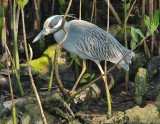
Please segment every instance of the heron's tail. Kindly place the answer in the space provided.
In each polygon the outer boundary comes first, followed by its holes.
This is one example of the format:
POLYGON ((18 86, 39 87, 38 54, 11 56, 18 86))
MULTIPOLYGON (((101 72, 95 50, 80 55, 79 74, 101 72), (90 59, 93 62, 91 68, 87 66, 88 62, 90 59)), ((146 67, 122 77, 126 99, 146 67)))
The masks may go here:
POLYGON ((126 55, 123 54, 125 58, 120 62, 120 64, 119 64, 121 67, 123 67, 125 70, 127 70, 127 71, 129 70, 129 65, 131 63, 132 58, 135 54, 134 52, 131 52, 129 55, 127 55, 130 52, 130 50, 126 49, 126 52, 125 53, 126 55), (127 56, 126 55, 127 55, 127 56), (126 56, 126 57, 125 56, 126 56))

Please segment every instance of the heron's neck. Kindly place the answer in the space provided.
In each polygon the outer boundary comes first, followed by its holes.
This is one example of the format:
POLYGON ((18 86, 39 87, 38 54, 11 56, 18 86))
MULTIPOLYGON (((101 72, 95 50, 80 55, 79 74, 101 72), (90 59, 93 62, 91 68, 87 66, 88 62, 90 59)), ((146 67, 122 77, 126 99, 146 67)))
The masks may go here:
MULTIPOLYGON (((64 38, 65 34, 65 33, 63 29, 59 30, 58 32, 54 33, 54 37, 57 43, 58 41, 58 43, 64 38)), ((66 21, 64 26, 67 31, 71 30, 70 29, 70 24, 67 22, 66 21)))

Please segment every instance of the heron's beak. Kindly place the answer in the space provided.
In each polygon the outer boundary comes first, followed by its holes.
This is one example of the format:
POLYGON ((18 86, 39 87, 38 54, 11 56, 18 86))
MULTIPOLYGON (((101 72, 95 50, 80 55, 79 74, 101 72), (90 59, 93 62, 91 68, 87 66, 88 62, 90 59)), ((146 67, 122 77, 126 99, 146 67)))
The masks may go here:
POLYGON ((42 37, 46 35, 48 35, 48 33, 47 29, 43 29, 35 38, 32 43, 35 43, 37 41, 42 37))

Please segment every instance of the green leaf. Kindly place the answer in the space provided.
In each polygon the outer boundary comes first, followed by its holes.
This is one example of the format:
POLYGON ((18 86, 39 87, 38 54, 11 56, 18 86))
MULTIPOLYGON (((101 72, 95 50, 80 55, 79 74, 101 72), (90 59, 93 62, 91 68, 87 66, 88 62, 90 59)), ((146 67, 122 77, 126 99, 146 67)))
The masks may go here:
POLYGON ((151 27, 151 33, 153 33, 156 29, 156 28, 152 22, 151 27))
POLYGON ((135 29, 135 32, 139 34, 142 38, 146 38, 145 37, 140 30, 141 29, 135 29))
POLYGON ((1 46, 4 46, 4 40, 5 34, 4 25, 2 25, 1 36, 2 43, 3 45, 1 46))
POLYGON ((83 78, 87 78, 91 76, 89 73, 87 73, 82 76, 83 78))
POLYGON ((96 73, 92 74, 89 81, 93 79, 95 75, 95 74, 96 73))
POLYGON ((131 29, 131 33, 132 37, 136 43, 137 41, 138 43, 138 36, 136 31, 134 30, 136 30, 133 26, 131 29))
POLYGON ((133 39, 132 38, 130 45, 131 49, 133 49, 135 47, 136 43, 137 42, 133 39))
POLYGON ((3 25, 3 18, 0 18, 0 27, 4 26, 3 25))
POLYGON ((81 64, 78 57, 75 55, 71 53, 70 54, 71 58, 79 65, 81 66, 81 64))
POLYGON ((16 0, 17 3, 20 7, 21 8, 23 9, 26 4, 27 4, 29 0, 16 0))
POLYGON ((148 31, 152 31, 151 30, 150 18, 147 16, 145 16, 145 24, 146 26, 148 31))
POLYGON ((75 62, 79 65, 81 66, 81 64, 78 57, 76 57, 75 62))
POLYGON ((71 67, 73 63, 73 59, 72 59, 67 67, 70 68, 71 67))
POLYGON ((150 59, 151 58, 150 51, 148 47, 148 44, 147 46, 147 50, 148 58, 150 59))
POLYGON ((0 18, 1 16, 3 11, 3 7, 1 5, 0 7, 0 18))
POLYGON ((155 27, 156 28, 157 28, 159 24, 159 13, 157 9, 156 12, 155 11, 153 19, 153 23, 155 27))
POLYGON ((126 8, 127 11, 130 7, 130 3, 127 3, 126 8))
POLYGON ((150 35, 152 33, 149 31, 147 31, 146 36, 150 35))
POLYGON ((84 83, 88 82, 85 78, 81 78, 79 83, 84 83))

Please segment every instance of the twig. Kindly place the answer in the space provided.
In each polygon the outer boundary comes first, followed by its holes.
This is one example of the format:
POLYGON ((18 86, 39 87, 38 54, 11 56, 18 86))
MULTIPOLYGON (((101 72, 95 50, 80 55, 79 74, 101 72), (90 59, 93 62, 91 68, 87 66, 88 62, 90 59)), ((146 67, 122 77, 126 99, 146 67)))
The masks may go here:
MULTIPOLYGON (((151 23, 153 23, 153 0, 149 0, 149 15, 151 23)), ((153 56, 154 46, 154 41, 155 43, 154 38, 154 32, 152 35, 151 48, 151 56, 153 56)))
POLYGON ((32 85, 37 99, 40 109, 42 117, 44 124, 47 124, 47 120, 46 120, 42 106, 39 95, 38 94, 36 87, 34 83, 33 76, 32 78, 31 68, 29 63, 29 59, 27 47, 26 34, 25 28, 24 15, 23 9, 21 8, 22 19, 23 31, 24 38, 25 50, 27 62, 29 77, 30 75, 30 80, 32 85))
POLYGON ((97 2, 98 1, 94 0, 95 10, 94 8, 95 12, 95 24, 97 24, 97 2))
POLYGON ((93 0, 92 5, 92 9, 91 18, 90 22, 92 23, 93 19, 94 11, 95 4, 94 6, 95 3, 95 0, 93 0))
POLYGON ((103 115, 101 114, 88 114, 82 113, 78 113, 74 115, 76 116, 80 116, 81 118, 81 116, 86 117, 101 117, 103 115))
POLYGON ((35 8, 35 17, 37 22, 34 27, 36 29, 34 30, 39 30, 40 28, 39 16, 38 9, 37 5, 36 0, 33 0, 35 8))
POLYGON ((68 36, 68 32, 64 27, 64 25, 65 19, 70 9, 72 2, 72 0, 70 0, 68 7, 62 21, 62 24, 61 24, 63 31, 64 29, 65 35, 62 41, 58 43, 58 44, 56 48, 54 61, 55 67, 55 73, 58 85, 61 91, 64 96, 65 99, 69 98, 68 97, 68 96, 61 82, 60 75, 59 77, 58 64, 58 51, 60 46, 64 43, 68 36))
POLYGON ((132 10, 136 2, 136 0, 135 0, 132 5, 129 11, 125 20, 125 23, 122 31, 124 32, 124 29, 129 17, 132 10))
POLYGON ((10 38, 13 39, 13 10, 12 1, 9 1, 9 6, 10 10, 9 14, 10 12, 10 38))
MULTIPOLYGON (((142 16, 141 27, 143 34, 146 32, 145 23, 145 0, 142 0, 142 16)), ((148 60, 147 46, 146 41, 144 41, 144 50, 146 59, 148 60)))
POLYGON ((136 0, 135 0, 132 5, 127 15, 125 23, 126 22, 127 23, 129 16, 136 2, 136 0))
POLYGON ((52 1, 51 14, 55 13, 54 12, 55 6, 55 0, 52 0, 52 1))
POLYGON ((8 76, 9 82, 10 90, 12 101, 12 111, 13 113, 12 112, 13 116, 13 124, 16 124, 16 112, 14 100, 13 90, 11 80, 9 68, 8 61, 8 56, 7 49, 6 36, 6 30, 5 17, 4 18, 4 29, 5 31, 4 36, 5 50, 7 57, 6 55, 7 59, 7 64, 8 76))
MULTIPOLYGON (((118 23, 118 24, 122 24, 121 20, 114 8, 111 3, 110 4, 109 9, 110 7, 111 11, 115 17, 118 23)), ((108 0, 104 0, 107 5, 108 5, 108 0)))

